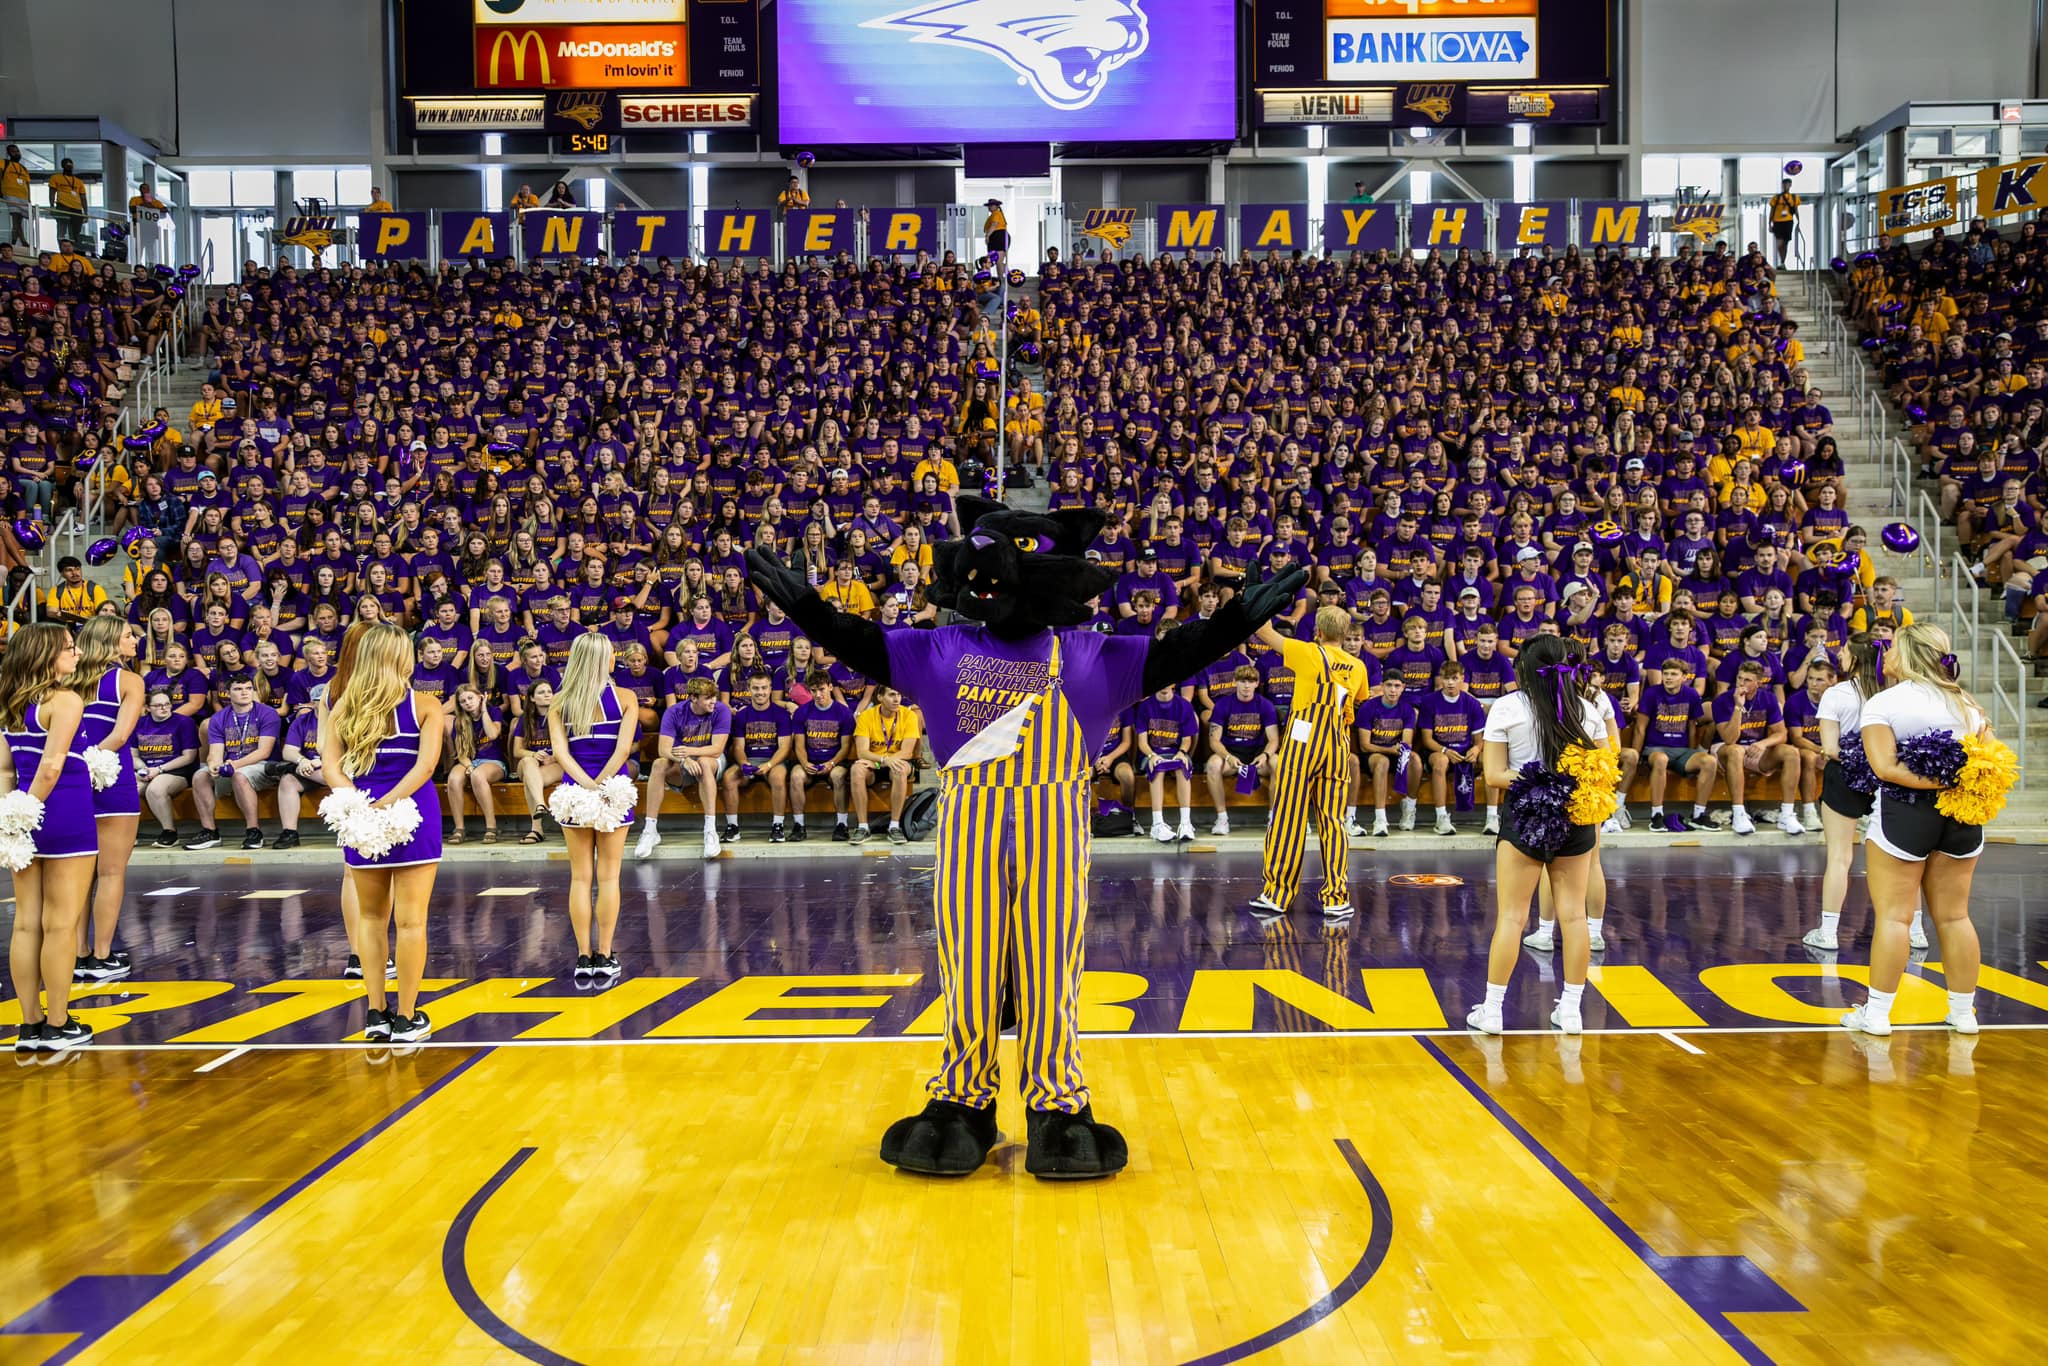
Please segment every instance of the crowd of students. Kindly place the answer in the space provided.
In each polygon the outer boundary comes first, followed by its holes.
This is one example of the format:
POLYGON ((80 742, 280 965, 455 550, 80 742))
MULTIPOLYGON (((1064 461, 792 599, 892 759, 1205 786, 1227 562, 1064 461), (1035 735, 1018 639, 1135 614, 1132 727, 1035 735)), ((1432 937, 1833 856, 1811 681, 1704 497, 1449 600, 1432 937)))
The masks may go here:
MULTIPOLYGON (((874 732, 887 701, 747 586, 744 550, 776 548, 834 604, 904 630, 932 624, 931 545, 952 531, 950 492, 979 486, 996 442, 1047 483, 1051 507, 1099 507, 1107 523, 1091 554, 1122 574, 1099 605, 1102 630, 1146 632, 1218 607, 1252 578, 1304 563, 1313 582, 1277 626, 1300 636, 1320 605, 1344 606, 1377 694, 1360 709, 1354 758, 1374 832, 1411 827, 1425 783, 1446 833, 1474 760, 1477 715, 1514 686, 1512 660, 1534 635, 1563 634, 1594 651, 1661 825, 1698 829, 1718 784, 1737 834, 1755 828, 1744 803, 1760 775, 1778 780, 1786 832, 1812 826, 1818 747, 1809 705, 1848 634, 1911 620, 1850 520, 1831 418, 1758 249, 1665 255, 1611 252, 1067 262, 1051 251, 1008 323, 1032 364, 1004 404, 995 395, 997 324, 965 263, 649 263, 520 271, 503 262, 258 269, 206 308, 204 344, 217 369, 198 403, 121 461, 109 488, 131 551, 126 599, 149 689, 146 797, 168 844, 177 792, 201 788, 199 847, 218 839, 205 789, 236 799, 255 847, 258 791, 279 787, 286 848, 312 775, 304 721, 350 623, 394 621, 418 637, 417 686, 448 705, 445 781, 459 838, 471 803, 495 839, 494 782, 522 781, 537 841, 542 788, 556 773, 544 723, 574 638, 592 629, 611 639, 646 742, 636 757, 653 797, 676 787, 703 805, 707 852, 734 836, 744 788, 768 788, 772 838, 802 838, 804 803, 822 786, 849 841, 886 786, 893 828, 915 774, 916 738, 874 732), (1662 809, 1673 771, 1699 784, 1691 815, 1662 809)), ((1129 807, 1150 786, 1155 837, 1190 836, 1195 774, 1227 830, 1228 786, 1266 775, 1289 693, 1275 652, 1255 648, 1134 713, 1097 762, 1129 807)), ((95 435, 91 414, 22 360, 107 308, 22 309, 32 269, 0 277, 0 345, 15 337, 4 413, 70 411, 29 438, 46 457, 16 464, 17 499, 64 496, 35 475, 64 468, 95 435)))

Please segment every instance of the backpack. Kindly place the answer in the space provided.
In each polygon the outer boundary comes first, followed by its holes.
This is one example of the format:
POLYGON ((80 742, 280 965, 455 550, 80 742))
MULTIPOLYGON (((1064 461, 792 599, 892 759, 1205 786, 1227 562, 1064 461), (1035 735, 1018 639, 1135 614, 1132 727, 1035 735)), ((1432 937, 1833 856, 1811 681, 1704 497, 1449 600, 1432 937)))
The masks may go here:
POLYGON ((928 787, 913 792, 906 802, 902 817, 902 825, 910 840, 920 841, 930 837, 937 828, 940 793, 936 787, 928 787))

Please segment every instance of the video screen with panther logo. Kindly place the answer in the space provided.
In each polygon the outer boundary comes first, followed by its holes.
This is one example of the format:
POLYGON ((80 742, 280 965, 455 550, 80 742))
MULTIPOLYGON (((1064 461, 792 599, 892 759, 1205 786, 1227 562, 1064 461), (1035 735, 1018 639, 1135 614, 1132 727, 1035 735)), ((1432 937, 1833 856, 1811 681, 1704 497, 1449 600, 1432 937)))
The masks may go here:
POLYGON ((784 143, 856 144, 1033 141, 1224 141, 1235 137, 1237 122, 1237 17, 1233 0, 778 0, 780 140, 784 143))

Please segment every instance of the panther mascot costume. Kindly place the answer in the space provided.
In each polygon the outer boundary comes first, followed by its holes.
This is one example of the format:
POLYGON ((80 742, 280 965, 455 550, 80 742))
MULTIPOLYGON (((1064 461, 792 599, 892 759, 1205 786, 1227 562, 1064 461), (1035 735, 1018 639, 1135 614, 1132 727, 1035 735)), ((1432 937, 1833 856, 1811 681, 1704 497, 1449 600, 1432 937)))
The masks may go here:
POLYGON ((923 1110, 890 1126, 881 1143, 881 1158, 905 1171, 958 1176, 977 1170, 997 1143, 998 1037, 1015 1012, 1028 1114, 1026 1171, 1048 1180, 1105 1176, 1125 1167, 1128 1149, 1119 1131, 1094 1119, 1079 1057, 1077 1028, 1090 857, 1093 759, 1122 712, 1164 686, 1182 683, 1241 644, 1297 595, 1306 577, 1298 570, 1246 589, 1209 620, 1193 620, 1157 638, 1092 631, 1089 601, 1113 586, 1117 575, 1083 558, 1105 519, 1093 509, 1031 514, 973 496, 955 499, 962 536, 934 546, 931 600, 965 620, 936 629, 884 629, 856 615, 840 613, 770 552, 748 551, 749 578, 813 639, 876 684, 895 688, 921 710, 941 772, 935 879, 939 962, 944 1006, 943 1053, 923 1110))

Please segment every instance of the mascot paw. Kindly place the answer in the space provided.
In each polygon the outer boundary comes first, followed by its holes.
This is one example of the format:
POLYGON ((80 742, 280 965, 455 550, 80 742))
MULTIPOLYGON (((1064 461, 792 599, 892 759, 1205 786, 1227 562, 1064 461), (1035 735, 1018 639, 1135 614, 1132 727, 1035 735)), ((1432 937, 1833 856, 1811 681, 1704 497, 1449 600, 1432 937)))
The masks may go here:
POLYGON ((1093 1121, 1091 1107, 1085 1107, 1075 1115, 1054 1111, 1029 1111, 1026 1171, 1044 1180, 1080 1180, 1115 1174, 1128 1164, 1127 1144, 1118 1129, 1093 1121))
POLYGON ((925 1175, 954 1176, 970 1174, 981 1166, 998 1139, 995 1105, 980 1109, 933 1098, 921 1113, 897 1121, 886 1131, 879 1150, 882 1160, 901 1169, 925 1175))

